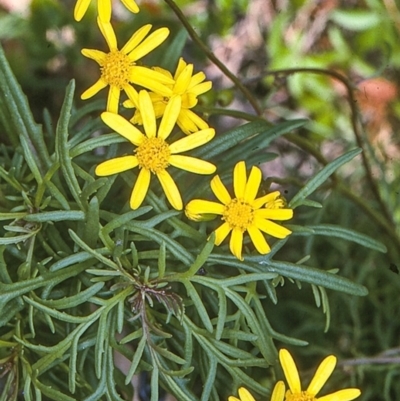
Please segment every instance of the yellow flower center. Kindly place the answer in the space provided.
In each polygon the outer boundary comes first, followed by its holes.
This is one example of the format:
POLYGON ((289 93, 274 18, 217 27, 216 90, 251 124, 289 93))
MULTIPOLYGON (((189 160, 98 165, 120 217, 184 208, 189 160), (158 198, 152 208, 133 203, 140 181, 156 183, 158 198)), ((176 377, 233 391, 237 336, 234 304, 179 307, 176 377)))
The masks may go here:
POLYGON ((254 210, 252 206, 243 200, 235 198, 225 207, 222 218, 224 220, 228 223, 231 229, 239 228, 243 232, 252 224, 254 217, 254 210))
POLYGON ((130 77, 130 69, 134 64, 127 55, 123 53, 118 50, 113 50, 107 54, 105 59, 102 64, 101 69, 101 75, 105 82, 106 81, 108 85, 117 87, 121 90, 129 83, 130 77))
POLYGON ((146 138, 138 147, 135 151, 139 163, 139 167, 144 168, 151 171, 152 173, 156 174, 166 169, 169 165, 170 152, 169 145, 161 138, 154 137, 152 138, 146 138))
POLYGON ((302 391, 301 393, 297 393, 293 394, 289 389, 286 393, 285 401, 316 401, 316 399, 314 395, 310 394, 306 391, 302 391))

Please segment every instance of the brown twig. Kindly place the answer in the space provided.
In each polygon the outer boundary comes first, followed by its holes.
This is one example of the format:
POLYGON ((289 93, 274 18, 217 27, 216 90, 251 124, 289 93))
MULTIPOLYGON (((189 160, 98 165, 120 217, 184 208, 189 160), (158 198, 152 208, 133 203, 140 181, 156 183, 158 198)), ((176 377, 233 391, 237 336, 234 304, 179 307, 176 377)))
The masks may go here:
POLYGON ((252 106, 255 111, 257 115, 262 115, 262 110, 258 104, 258 103, 251 93, 235 75, 218 59, 208 47, 201 39, 194 30, 180 9, 173 0, 165 0, 165 1, 173 11, 181 22, 194 42, 197 44, 210 61, 211 61, 227 76, 242 93, 252 106))

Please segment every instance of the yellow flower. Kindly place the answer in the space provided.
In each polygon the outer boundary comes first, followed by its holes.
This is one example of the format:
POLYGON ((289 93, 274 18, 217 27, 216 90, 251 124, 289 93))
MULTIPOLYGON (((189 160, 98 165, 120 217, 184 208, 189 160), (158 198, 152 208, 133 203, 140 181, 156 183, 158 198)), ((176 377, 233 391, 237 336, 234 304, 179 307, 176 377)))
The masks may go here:
POLYGON ((239 395, 239 399, 233 396, 228 397, 228 401, 255 401, 255 400, 247 389, 243 387, 240 387, 238 391, 239 395))
MULTIPOLYGON (((175 81, 174 84, 166 85, 173 91, 171 96, 178 95, 181 97, 181 110, 178 116, 177 124, 185 134, 190 134, 197 131, 208 128, 208 124, 190 109, 196 106, 198 102, 197 96, 198 96, 210 90, 213 84, 209 81, 202 82, 207 78, 204 73, 200 72, 193 75, 193 64, 187 64, 181 57, 174 75, 174 76, 168 71, 159 67, 154 67, 154 70, 175 81)), ((170 96, 164 96, 157 93, 149 93, 154 106, 156 118, 160 117, 163 115, 170 96)), ((125 101, 124 106, 129 108, 136 107, 136 110, 131 120, 132 124, 142 124, 141 110, 136 105, 134 99, 125 101)))
POLYGON ((243 234, 247 231, 259 254, 266 254, 270 252, 270 248, 261 232, 266 233, 274 237, 282 239, 288 236, 292 231, 275 223, 270 220, 287 220, 293 217, 293 209, 284 209, 284 203, 278 191, 276 191, 256 199, 262 177, 261 170, 257 167, 253 166, 247 181, 245 161, 236 164, 233 174, 233 182, 235 197, 232 198, 218 175, 211 180, 211 189, 221 203, 211 201, 195 199, 189 202, 186 207, 186 215, 192 220, 201 220, 204 214, 221 215, 224 222, 215 232, 216 236, 215 244, 220 245, 232 230, 230 242, 230 250, 238 259, 243 260, 242 256, 243 234))
POLYGON ((113 113, 117 113, 118 109, 120 93, 123 89, 129 98, 137 98, 137 92, 130 84, 136 84, 151 90, 164 96, 170 96, 173 92, 164 85, 174 83, 173 79, 151 69, 141 66, 137 66, 135 62, 153 50, 165 40, 169 34, 168 28, 161 28, 156 30, 145 39, 145 38, 153 26, 149 24, 144 26, 134 33, 121 50, 118 50, 117 41, 112 25, 108 22, 104 22, 97 18, 98 25, 108 45, 110 51, 107 53, 97 50, 91 49, 83 49, 82 54, 87 57, 92 59, 99 64, 101 72, 101 76, 97 82, 84 92, 81 96, 82 99, 88 99, 107 86, 110 87, 108 95, 107 110, 113 113))
MULTIPOLYGON (((344 389, 318 398, 316 396, 331 375, 336 365, 336 357, 332 355, 325 358, 320 365, 306 391, 302 391, 298 370, 292 357, 286 349, 281 349, 279 353, 279 358, 287 381, 289 385, 289 389, 285 392, 285 385, 283 381, 278 381, 273 390, 271 397, 271 401, 350 401, 355 399, 360 396, 361 392, 359 389, 353 388, 344 389)), ((240 399, 230 396, 227 401, 255 401, 247 389, 242 387, 238 390, 240 399)))
POLYGON ((130 203, 131 209, 137 209, 142 203, 147 193, 150 184, 151 174, 155 174, 159 180, 169 202, 175 209, 179 210, 183 208, 181 196, 176 184, 167 170, 169 165, 198 174, 211 174, 215 172, 216 168, 213 164, 196 158, 179 154, 198 147, 210 141, 215 135, 214 129, 205 129, 168 145, 166 141, 176 122, 180 109, 180 96, 172 97, 168 103, 163 117, 157 130, 154 110, 148 91, 141 90, 138 97, 139 106, 147 112, 143 114, 143 125, 146 136, 122 116, 108 112, 102 113, 101 118, 108 126, 137 146, 133 155, 118 157, 104 162, 98 165, 94 173, 100 176, 107 176, 128 170, 135 167, 139 167, 140 171, 131 195, 130 203))
MULTIPOLYGON (((101 20, 105 22, 109 22, 111 18, 112 0, 97 0, 98 8, 98 13, 101 20)), ((77 0, 74 10, 74 17, 76 21, 80 21, 82 19, 88 8, 91 0, 77 0)), ((137 5, 134 0, 121 0, 127 9, 134 13, 138 13, 139 9, 137 5)))
POLYGON ((279 358, 287 381, 289 385, 289 389, 285 392, 285 386, 283 381, 279 381, 275 386, 272 394, 271 401, 351 401, 358 397, 361 393, 359 389, 353 388, 344 389, 318 398, 316 396, 331 375, 336 365, 336 357, 332 355, 325 358, 319 366, 306 391, 302 391, 298 370, 292 357, 286 349, 281 349, 279 353, 279 358))

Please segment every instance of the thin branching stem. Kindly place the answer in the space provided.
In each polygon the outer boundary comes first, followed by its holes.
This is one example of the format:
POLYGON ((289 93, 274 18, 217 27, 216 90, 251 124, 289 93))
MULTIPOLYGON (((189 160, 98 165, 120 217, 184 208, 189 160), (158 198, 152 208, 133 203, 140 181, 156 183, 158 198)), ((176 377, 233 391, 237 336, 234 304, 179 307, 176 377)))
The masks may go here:
POLYGON ((316 68, 296 68, 292 69, 285 69, 272 71, 268 71, 263 75, 272 75, 276 76, 281 75, 290 75, 298 73, 310 73, 314 74, 327 75, 341 82, 345 86, 348 97, 348 101, 351 111, 351 122, 357 145, 363 150, 362 155, 362 159, 365 170, 368 183, 385 217, 391 225, 394 225, 392 215, 386 204, 382 198, 377 184, 373 177, 371 167, 369 163, 361 132, 359 128, 360 124, 359 117, 359 113, 356 100, 354 94, 353 85, 349 79, 336 71, 316 68))
POLYGON ((197 34, 189 22, 180 9, 173 0, 165 0, 165 1, 173 11, 178 18, 182 23, 185 28, 192 39, 200 48, 207 58, 211 61, 222 71, 225 76, 227 76, 242 93, 252 106, 255 111, 257 115, 262 115, 262 110, 254 96, 251 93, 237 77, 219 60, 197 34))

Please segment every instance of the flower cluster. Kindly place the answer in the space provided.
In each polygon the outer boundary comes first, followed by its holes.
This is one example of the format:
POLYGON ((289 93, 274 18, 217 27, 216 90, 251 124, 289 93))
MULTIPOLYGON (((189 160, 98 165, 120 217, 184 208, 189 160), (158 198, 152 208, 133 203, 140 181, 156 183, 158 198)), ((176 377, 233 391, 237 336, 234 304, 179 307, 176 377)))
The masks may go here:
MULTIPOLYGON (((285 384, 282 380, 277 382, 272 392, 271 401, 350 401, 359 397, 361 393, 359 389, 353 388, 343 389, 327 395, 317 398, 317 395, 331 375, 336 365, 337 360, 335 356, 331 355, 327 357, 322 361, 309 385, 305 391, 301 391, 301 385, 298 370, 292 357, 286 349, 281 349, 279 353, 279 357, 285 377, 290 388, 285 392, 285 384)), ((238 389, 239 399, 233 396, 229 397, 228 401, 256 401, 246 388, 242 387, 238 389)))
MULTIPOLYGON (((209 162, 184 154, 211 141, 215 135, 215 130, 209 127, 208 123, 192 110, 198 104, 198 96, 210 90, 212 85, 203 72, 194 72, 194 65, 180 58, 174 74, 158 66, 145 66, 141 59, 158 47, 166 40, 169 34, 168 28, 163 27, 151 32, 152 27, 149 23, 138 29, 122 47, 118 46, 117 38, 111 23, 111 0, 98 0, 98 12, 97 23, 109 50, 105 52, 95 49, 83 49, 82 54, 99 64, 99 79, 81 95, 81 99, 89 99, 103 89, 108 87, 107 109, 100 115, 103 122, 133 145, 132 154, 124 155, 99 163, 94 173, 99 176, 109 176, 135 168, 139 170, 130 198, 131 209, 138 209, 145 199, 149 189, 152 175, 156 176, 171 206, 181 211, 184 207, 180 191, 169 171, 170 166, 203 175, 213 174, 217 167, 209 162), (120 113, 121 95, 125 97, 122 107, 135 109, 129 122, 120 113), (171 143, 168 139, 177 126, 178 139, 171 143)), ((294 211, 285 207, 285 203, 277 191, 257 198, 262 178, 261 169, 253 166, 247 181, 246 174, 246 164, 242 161, 235 166, 233 176, 235 197, 231 197, 218 175, 211 180, 211 189, 220 202, 196 199, 189 201, 185 210, 187 217, 198 221, 208 216, 220 216, 223 222, 216 232, 216 245, 220 245, 231 231, 230 250, 239 259, 243 260, 242 253, 244 234, 248 233, 257 251, 263 255, 271 251, 263 233, 281 239, 291 234, 290 230, 277 224, 273 220, 281 221, 291 219, 294 211)), ((77 22, 82 19, 90 4, 90 0, 77 0, 74 13, 77 22)), ((135 13, 140 11, 134 0, 122 0, 127 9, 135 13)))

